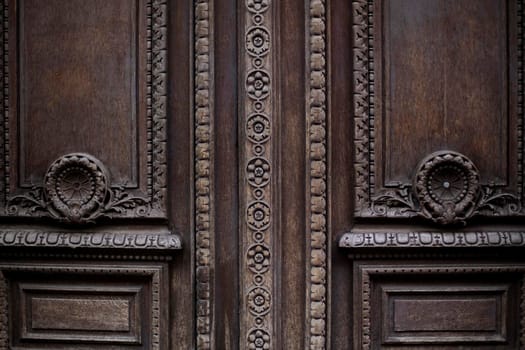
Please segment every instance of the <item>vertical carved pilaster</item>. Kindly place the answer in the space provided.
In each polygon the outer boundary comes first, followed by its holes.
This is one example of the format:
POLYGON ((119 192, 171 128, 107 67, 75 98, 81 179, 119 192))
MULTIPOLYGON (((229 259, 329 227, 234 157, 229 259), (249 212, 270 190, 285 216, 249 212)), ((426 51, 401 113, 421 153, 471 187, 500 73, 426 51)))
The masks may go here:
POLYGON ((370 120, 369 116, 370 110, 370 73, 373 68, 370 61, 369 55, 370 51, 369 24, 369 5, 368 0, 354 0, 352 4, 353 9, 353 31, 354 35, 353 46, 353 55, 354 59, 353 66, 354 88, 353 96, 354 100, 354 119, 355 129, 354 138, 355 158, 354 162, 355 174, 355 210, 358 212, 365 209, 370 198, 371 178, 369 160, 370 155, 369 150, 370 120))
POLYGON ((213 253, 212 198, 212 154, 212 140, 213 136, 212 127, 213 120, 211 110, 213 92, 212 69, 212 27, 210 23, 212 16, 213 4, 211 0, 197 0, 195 4, 194 14, 195 18, 195 34, 194 51, 195 57, 195 128, 194 132, 195 142, 195 200, 196 252, 195 256, 196 274, 196 294, 197 298, 196 305, 196 345, 199 350, 210 349, 212 344, 211 331, 212 309, 211 304, 212 300, 213 265, 214 257, 213 253))
POLYGON ((242 123, 241 127, 245 134, 242 148, 241 214, 242 220, 241 224, 242 260, 241 273, 242 293, 241 316, 241 334, 240 347, 251 349, 270 349, 274 347, 273 312, 274 296, 272 292, 274 279, 273 272, 273 215, 272 134, 272 114, 274 95, 272 87, 273 77, 273 50, 272 31, 273 25, 272 4, 271 0, 244 0, 241 11, 243 46, 241 65, 242 75, 241 81, 242 123))
POLYGON ((152 148, 150 159, 152 163, 148 168, 150 175, 148 189, 150 193, 151 209, 164 212, 166 205, 166 199, 167 187, 166 180, 167 174, 167 99, 167 48, 167 39, 168 35, 167 22, 167 0, 151 0, 151 13, 147 16, 151 22, 149 27, 150 32, 148 46, 151 51, 150 56, 151 73, 148 89, 151 94, 148 99, 148 113, 152 114, 148 118, 148 130, 151 134, 151 143, 147 142, 152 148))
POLYGON ((327 110, 326 81, 327 77, 326 54, 327 47, 326 38, 326 0, 311 0, 309 11, 309 81, 307 94, 308 98, 308 132, 307 136, 310 168, 309 169, 309 218, 310 234, 308 255, 309 259, 309 274, 307 278, 307 312, 308 326, 307 335, 308 339, 306 347, 310 349, 327 349, 327 281, 328 277, 327 264, 327 205, 327 162, 326 155, 327 139, 326 124, 327 110))

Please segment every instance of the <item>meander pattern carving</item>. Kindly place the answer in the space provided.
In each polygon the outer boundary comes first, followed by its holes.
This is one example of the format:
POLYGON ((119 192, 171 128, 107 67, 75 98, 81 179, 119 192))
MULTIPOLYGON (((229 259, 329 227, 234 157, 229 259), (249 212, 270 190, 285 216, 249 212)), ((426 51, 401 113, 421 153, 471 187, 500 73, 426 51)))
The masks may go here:
POLYGON ((308 290, 307 297, 307 317, 308 321, 307 338, 307 347, 313 350, 319 350, 328 348, 327 339, 328 318, 327 301, 328 276, 327 265, 328 253, 327 220, 327 134, 326 129, 327 107, 327 94, 326 90, 327 70, 326 62, 327 58, 326 27, 326 0, 311 0, 309 6, 309 69, 308 112, 308 149, 310 186, 309 193, 309 229, 310 233, 309 244, 309 275, 307 279, 308 290))
POLYGON ((256 350, 273 349, 272 322, 273 297, 272 292, 273 278, 271 266, 272 262, 272 168, 271 148, 272 112, 272 38, 270 29, 272 25, 271 6, 270 0, 245 0, 244 54, 245 70, 245 98, 244 124, 246 139, 244 175, 246 185, 244 189, 246 210, 245 217, 245 230, 242 238, 243 242, 244 265, 243 272, 243 331, 247 348, 256 350))
POLYGON ((354 44, 353 50, 354 62, 354 137, 355 159, 354 165, 355 183, 355 214, 359 217, 409 217, 420 216, 440 224, 465 223, 470 217, 478 215, 489 216, 504 216, 523 215, 523 107, 523 1, 518 1, 518 54, 519 58, 518 71, 518 126, 516 134, 518 141, 517 187, 514 194, 492 182, 481 184, 479 172, 468 158, 454 151, 437 150, 422 161, 413 184, 405 183, 389 187, 376 193, 376 180, 375 167, 380 165, 375 163, 375 117, 374 102, 375 98, 374 71, 374 22, 377 18, 373 10, 374 5, 373 1, 363 0, 354 0, 353 4, 354 44), (452 197, 452 192, 457 189, 463 195, 452 197), (442 177, 443 181, 439 184, 435 183, 437 177, 442 177), (438 198, 437 192, 441 193, 438 198))
POLYGON ((2 40, 2 76, 0 90, 2 94, 2 113, 0 117, 4 139, 1 147, 2 183, 3 195, 2 202, 4 215, 48 217, 71 223, 82 223, 91 222, 100 217, 134 217, 165 216, 166 205, 167 169, 166 159, 167 81, 167 0, 150 0, 146 3, 147 33, 147 60, 148 72, 146 81, 147 89, 147 175, 147 193, 137 193, 128 189, 125 184, 110 184, 108 171, 91 171, 91 165, 99 162, 91 156, 78 153, 63 156, 51 165, 42 185, 33 185, 31 189, 21 193, 10 194, 10 141, 8 125, 9 104, 15 102, 8 99, 8 21, 7 0, 3 0, 0 14, 3 20, 0 36, 2 40), (64 189, 73 178, 78 189, 64 189), (68 195, 73 197, 65 199, 68 195))

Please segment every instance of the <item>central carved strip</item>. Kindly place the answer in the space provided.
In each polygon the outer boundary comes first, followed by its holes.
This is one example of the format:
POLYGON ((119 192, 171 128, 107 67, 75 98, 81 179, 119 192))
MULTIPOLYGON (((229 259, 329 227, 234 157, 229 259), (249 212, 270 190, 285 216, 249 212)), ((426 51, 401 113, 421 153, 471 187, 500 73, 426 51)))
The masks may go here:
POLYGON ((256 349, 270 349, 274 347, 272 312, 273 308, 272 237, 272 146, 271 140, 272 128, 272 39, 271 30, 273 21, 270 0, 244 0, 244 45, 243 68, 244 74, 243 119, 245 134, 244 155, 243 159, 244 195, 245 220, 242 233, 243 263, 241 274, 243 294, 242 317, 242 333, 246 343, 241 339, 241 348, 256 349))

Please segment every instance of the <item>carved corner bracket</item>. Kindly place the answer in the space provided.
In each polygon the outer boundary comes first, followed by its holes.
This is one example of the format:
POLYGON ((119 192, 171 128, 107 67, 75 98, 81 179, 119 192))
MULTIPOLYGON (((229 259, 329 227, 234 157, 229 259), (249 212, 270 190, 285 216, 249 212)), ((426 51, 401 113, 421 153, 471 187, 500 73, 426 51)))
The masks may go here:
POLYGON ((112 213, 121 213, 133 209, 137 215, 142 216, 147 215, 149 200, 145 198, 130 195, 117 186, 110 186, 109 173, 101 162, 93 156, 83 153, 72 153, 63 156, 54 161, 50 166, 44 177, 43 185, 34 187, 32 191, 21 195, 10 197, 8 210, 10 214, 16 214, 21 208, 27 212, 37 213, 41 216, 48 217, 64 222, 75 224, 93 223, 98 218, 102 216, 110 217, 112 213))
POLYGON ((459 224, 465 225, 467 220, 476 215, 490 214, 495 215, 512 215, 519 214, 521 210, 521 204, 519 198, 512 194, 503 192, 492 184, 484 185, 480 184, 480 174, 474 163, 466 156, 457 152, 446 150, 442 150, 429 155, 422 160, 416 170, 412 186, 403 186, 394 190, 384 192, 372 198, 372 211, 377 215, 387 215, 395 207, 395 212, 422 217, 442 225, 459 224))

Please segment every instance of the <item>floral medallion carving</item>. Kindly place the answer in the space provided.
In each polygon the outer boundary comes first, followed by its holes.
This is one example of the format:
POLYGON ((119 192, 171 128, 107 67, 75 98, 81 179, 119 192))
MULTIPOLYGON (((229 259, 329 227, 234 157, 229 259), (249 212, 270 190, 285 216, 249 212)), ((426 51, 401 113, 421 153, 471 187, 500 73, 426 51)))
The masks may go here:
POLYGON ((269 312, 271 304, 271 296, 270 292, 266 289, 262 287, 255 287, 248 292, 248 304, 250 312, 255 315, 264 315, 269 312))
POLYGON ((247 92, 251 97, 255 99, 264 98, 268 96, 270 89, 270 76, 264 71, 260 70, 256 70, 249 73, 247 77, 246 83, 247 87, 247 92))
POLYGON ((260 27, 256 27, 252 29, 247 33, 246 42, 246 46, 247 52, 254 56, 265 55, 269 50, 270 41, 269 34, 266 29, 260 27))
POLYGON ((241 242, 243 253, 241 278, 244 303, 241 308, 241 331, 248 343, 242 348, 255 349, 273 349, 273 307, 270 301, 274 281, 272 265, 273 254, 272 250, 274 237, 273 228, 274 180, 272 173, 275 166, 273 155, 275 151, 272 132, 275 106, 273 88, 274 79, 273 54, 273 45, 274 11, 271 10, 272 4, 271 0, 244 0, 244 9, 242 18, 243 60, 244 64, 241 71, 244 88, 242 92, 242 119, 246 136, 243 140, 242 171, 243 196, 241 203, 245 214, 242 227, 241 242))
POLYGON ((422 215, 442 224, 449 224, 464 220, 472 216, 476 208, 476 201, 480 192, 480 177, 479 172, 472 161, 459 153, 450 151, 441 151, 430 155, 423 160, 418 167, 414 181, 414 192, 420 204, 420 210, 422 215))
POLYGON ((254 202, 247 208, 248 214, 248 224, 251 228, 255 230, 259 230, 267 228, 270 223, 270 207, 266 203, 262 202, 254 202))
POLYGON ((44 191, 45 197, 50 205, 48 210, 57 212, 54 215, 63 217, 69 221, 75 223, 79 223, 97 215, 97 212, 101 210, 108 190, 108 174, 99 160, 87 154, 77 153, 73 153, 62 157, 53 162, 46 173, 44 181, 44 191))
POLYGON ((248 335, 249 349, 252 350, 265 350, 270 349, 270 336, 266 330, 260 329, 255 328, 250 331, 248 335))
POLYGON ((372 213, 376 216, 394 216, 398 215, 407 217, 418 216, 425 218, 442 225, 457 224, 465 225, 467 220, 476 215, 507 216, 520 214, 521 206, 519 198, 516 194, 505 192, 493 183, 481 184, 480 174, 476 166, 469 158, 462 154, 454 151, 442 150, 429 155, 422 160, 416 169, 412 185, 401 185, 396 189, 382 192, 372 198, 372 213))
POLYGON ((267 10, 269 6, 269 0, 248 0, 247 3, 247 7, 250 12, 259 13, 259 12, 263 12, 267 10))
POLYGON ((151 209, 149 200, 142 197, 133 195, 127 192, 120 186, 110 186, 110 179, 108 171, 98 159, 91 155, 83 153, 72 153, 63 156, 51 163, 44 177, 42 186, 36 186, 28 193, 11 197, 9 210, 13 215, 22 208, 37 214, 42 217, 49 217, 64 222, 75 224, 93 223, 98 217, 112 217, 116 214, 132 212, 137 216, 146 216, 151 209))
POLYGON ((268 140, 271 131, 270 126, 270 121, 266 115, 260 114, 253 114, 248 118, 247 125, 246 130, 247 128, 247 137, 256 142, 262 142, 268 140))
POLYGON ((249 249, 247 253, 248 261, 248 266, 252 272, 257 273, 263 273, 267 271, 270 265, 270 257, 271 253, 268 247, 262 244, 253 244, 249 249))
POLYGON ((266 159, 258 157, 253 159, 248 162, 247 170, 248 174, 248 180, 250 184, 257 187, 266 185, 270 179, 270 165, 266 159))

